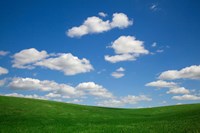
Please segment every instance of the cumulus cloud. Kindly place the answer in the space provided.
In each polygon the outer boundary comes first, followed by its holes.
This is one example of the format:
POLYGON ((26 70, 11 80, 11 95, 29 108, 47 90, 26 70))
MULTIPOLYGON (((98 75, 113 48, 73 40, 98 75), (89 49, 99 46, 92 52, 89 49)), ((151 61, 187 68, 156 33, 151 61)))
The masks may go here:
POLYGON ((159 88, 168 88, 169 90, 168 89, 167 94, 189 94, 190 92, 189 90, 183 87, 179 87, 179 85, 177 83, 173 82, 169 82, 161 80, 156 81, 152 82, 146 84, 145 86, 147 86, 159 88))
POLYGON ((48 99, 42 96, 36 95, 38 94, 29 95, 25 95, 17 93, 11 93, 9 94, 4 94, 4 96, 8 96, 17 97, 28 98, 37 99, 41 99, 46 100, 48 99))
POLYGON ((86 93, 90 95, 95 96, 106 98, 110 98, 114 97, 112 93, 111 93, 106 89, 102 86, 94 83, 95 82, 83 82, 85 83, 81 83, 76 86, 76 89, 84 93, 86 93))
POLYGON ((131 19, 130 21, 126 14, 122 13, 114 13, 113 15, 112 22, 110 24, 112 28, 116 28, 115 27, 122 29, 127 27, 133 24, 133 22, 131 19))
POLYGON ((113 42, 111 48, 113 48, 116 54, 147 54, 149 53, 148 50, 145 49, 143 45, 143 41, 137 40, 136 39, 134 36, 121 36, 113 42))
POLYGON ((13 64, 12 66, 16 68, 31 69, 36 68, 34 67, 39 66, 51 69, 51 70, 55 70, 63 72, 66 75, 74 75, 76 74, 89 72, 94 69, 93 68, 93 67, 90 63, 90 61, 84 58, 83 59, 79 59, 79 58, 75 56, 70 53, 51 53, 49 54, 45 51, 39 51, 34 48, 29 48, 31 49, 26 49, 21 51, 13 56, 13 64))
POLYGON ((98 15, 102 17, 106 17, 107 15, 107 14, 103 12, 99 12, 98 15))
POLYGON ((0 56, 5 56, 10 53, 7 51, 2 51, 1 49, 0 54, 0 56))
POLYGON ((128 104, 132 105, 133 104, 137 104, 138 102, 145 101, 151 101, 152 99, 144 95, 135 96, 133 95, 129 95, 124 97, 123 97, 119 99, 112 99, 101 101, 97 104, 100 106, 115 107, 117 107, 124 106, 128 104))
POLYGON ((194 79, 199 80, 200 78, 200 65, 193 65, 188 67, 187 67, 180 70, 169 70, 161 73, 159 77, 159 79, 169 80, 182 79, 194 79))
POLYGON ((157 80, 159 81, 154 81, 146 84, 145 86, 148 86, 160 88, 170 88, 175 87, 178 85, 174 82, 168 82, 161 80, 157 80))
POLYGON ((7 69, 0 66, 0 75, 8 74, 9 72, 7 69))
POLYGON ((115 78, 122 78, 125 74, 124 73, 116 72, 112 72, 111 75, 112 76, 115 78))
POLYGON ((13 78, 11 82, 8 84, 8 88, 9 87, 13 89, 20 90, 35 90, 51 92, 58 94, 66 95, 70 97, 71 96, 76 95, 75 88, 74 88, 69 85, 65 84, 61 84, 57 83, 54 81, 44 80, 42 81, 38 79, 29 78, 25 78, 17 77, 18 78, 13 78))
POLYGON ((115 55, 113 56, 105 55, 105 57, 104 57, 106 61, 108 61, 112 63, 115 63, 123 61, 132 61, 136 60, 136 57, 134 55, 128 54, 123 54, 119 55, 115 55))
POLYGON ((167 91, 167 94, 188 94, 191 92, 189 90, 183 87, 173 87, 168 90, 170 91, 167 91))
POLYGON ((38 62, 34 65, 41 66, 48 68, 52 70, 56 70, 64 72, 65 75, 73 75, 81 73, 89 72, 94 69, 93 68, 91 64, 90 65, 90 61, 84 58, 83 59, 79 59, 78 57, 71 55, 73 54, 67 53, 69 54, 63 54, 57 57, 50 58, 43 60, 42 60, 38 62))
MULTIPOLYGON (((89 17, 84 21, 82 25, 74 27, 73 27, 66 32, 66 34, 70 37, 80 37, 87 34, 101 33, 112 29, 113 28, 118 28, 122 29, 127 27, 131 25, 132 25, 133 22, 130 20, 129 19, 126 14, 120 13, 115 13, 114 12, 113 17, 111 22, 108 20, 105 21, 100 18, 95 16, 89 17)), ((98 14, 101 16, 105 16, 105 14, 101 12, 101 13, 98 14)))
POLYGON ((67 84, 61 84, 54 81, 44 80, 35 79, 31 78, 24 78, 19 77, 15 78, 12 78, 10 82, 8 83, 8 87, 12 89, 19 90, 37 90, 45 92, 47 92, 49 93, 45 95, 45 97, 50 98, 56 98, 60 97, 65 98, 73 98, 83 96, 89 95, 87 96, 93 96, 101 98, 112 98, 114 97, 112 93, 110 92, 105 88, 104 87, 93 82, 84 82, 79 84, 75 87, 71 86, 67 84))
MULTIPOLYGON (((5 86, 9 87, 10 89, 14 89, 15 91, 20 90, 31 90, 32 92, 36 91, 40 91, 47 94, 40 96, 36 94, 30 94, 26 95, 17 93, 5 94, 2 95, 9 96, 21 97, 30 98, 43 99, 61 101, 65 101, 65 99, 68 99, 68 102, 73 103, 78 103, 82 102, 82 100, 88 96, 92 97, 96 100, 98 100, 98 105, 101 106, 107 106, 114 107, 123 106, 127 104, 135 104, 141 101, 151 101, 152 99, 144 95, 135 96, 131 95, 119 98, 115 96, 108 90, 101 85, 97 84, 93 82, 83 82, 74 87, 70 85, 62 83, 58 83, 54 81, 44 80, 35 79, 31 78, 27 78, 15 77, 16 78, 11 78, 5 86)), ((120 71, 123 69, 119 69, 120 71)))
POLYGON ((177 100, 200 100, 200 96, 193 95, 187 94, 180 96, 173 96, 172 99, 177 100))
POLYGON ((110 47, 111 48, 114 50, 117 55, 111 56, 107 55, 105 56, 105 60, 110 62, 113 63, 119 62, 122 61, 126 61, 137 60, 135 59, 141 55, 149 54, 149 51, 145 49, 143 45, 143 41, 137 40, 136 39, 134 36, 120 36, 119 38, 114 41, 110 47))
POLYGON ((119 68, 114 72, 111 73, 111 77, 112 76, 115 78, 120 78, 124 76, 125 74, 124 73, 125 69, 122 67, 119 68))
POLYGON ((47 52, 43 50, 44 51, 38 51, 38 50, 34 48, 29 48, 31 49, 25 49, 21 51, 20 52, 13 55, 13 62, 12 60, 13 64, 12 67, 24 69, 25 68, 29 69, 33 69, 35 67, 32 65, 31 64, 43 59, 45 59, 47 56, 48 58, 48 56, 47 52))

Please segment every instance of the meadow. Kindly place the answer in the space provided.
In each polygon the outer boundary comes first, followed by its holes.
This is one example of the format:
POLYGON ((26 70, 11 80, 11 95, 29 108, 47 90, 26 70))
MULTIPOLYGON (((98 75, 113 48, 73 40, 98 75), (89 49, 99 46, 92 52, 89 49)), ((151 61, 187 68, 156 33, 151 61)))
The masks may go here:
POLYGON ((200 104, 196 104, 178 105, 162 107, 135 109, 109 108, 90 106, 85 106, 81 105, 58 102, 52 101, 21 98, 0 96, 0 133, 200 133, 200 104))

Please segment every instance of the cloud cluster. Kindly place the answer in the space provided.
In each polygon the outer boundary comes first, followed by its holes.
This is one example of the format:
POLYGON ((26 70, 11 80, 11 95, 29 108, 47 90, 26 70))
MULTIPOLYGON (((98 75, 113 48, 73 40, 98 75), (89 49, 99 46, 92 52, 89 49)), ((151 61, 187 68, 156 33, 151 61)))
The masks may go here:
POLYGON ((172 99, 177 100, 200 100, 200 96, 197 94, 192 94, 193 91, 190 91, 190 90, 183 87, 180 87, 177 83, 173 82, 168 82, 163 80, 171 80, 182 79, 199 80, 200 78, 200 65, 191 65, 193 66, 186 67, 180 70, 170 70, 162 72, 158 77, 158 79, 162 79, 160 80, 148 83, 144 86, 148 86, 160 88, 166 88, 170 89, 165 93, 170 94, 182 94, 184 95, 174 96, 173 95, 172 99))
POLYGON ((28 98, 35 99, 50 100, 62 102, 73 103, 79 103, 83 101, 80 99, 76 99, 64 101, 59 94, 56 94, 50 93, 46 95, 42 96, 35 94, 30 94, 32 95, 28 94, 27 95, 16 93, 11 93, 7 94, 0 94, 1 95, 6 96, 17 97, 28 98))
POLYGON ((130 105, 136 104, 141 101, 151 101, 152 99, 144 95, 135 96, 133 95, 129 95, 124 97, 123 97, 119 99, 111 99, 102 101, 97 104, 99 106, 114 107, 119 107, 127 105, 127 104, 130 105))
POLYGON ((85 96, 90 95, 88 96, 93 96, 101 98, 112 98, 114 97, 111 92, 110 92, 105 88, 104 87, 93 82, 85 82, 81 83, 74 87, 67 84, 60 84, 54 81, 44 80, 35 79, 31 78, 24 78, 18 77, 16 78, 12 78, 12 80, 8 83, 8 87, 12 89, 19 90, 37 90, 45 92, 49 92, 50 93, 46 96, 53 98, 54 97, 60 97, 62 96, 64 98, 72 98, 76 97, 85 96))
POLYGON ((136 39, 134 36, 120 36, 119 38, 115 40, 112 44, 112 46, 108 46, 114 50, 116 55, 113 56, 105 55, 105 60, 110 62, 113 63, 119 62, 122 61, 130 61, 137 60, 135 59, 141 55, 149 54, 149 51, 144 48, 143 41, 137 40, 136 39))
POLYGON ((180 87, 177 83, 173 82, 169 82, 161 80, 159 80, 157 81, 151 82, 146 84, 145 86, 149 86, 159 88, 168 88, 169 90, 168 89, 167 94, 187 94, 191 92, 187 89, 183 87, 180 87))
POLYGON ((35 63, 36 66, 40 66, 48 68, 52 70, 56 70, 64 72, 65 75, 74 75, 80 73, 84 73, 89 72, 94 69, 93 68, 91 64, 90 65, 90 61, 84 58, 82 59, 77 58, 79 57, 74 56, 70 53, 66 53, 68 54, 62 54, 56 57, 54 57, 39 61, 40 62, 35 63))
POLYGON ((199 80, 200 78, 200 65, 193 65, 188 67, 187 67, 180 70, 169 70, 161 73, 159 77, 159 79, 168 80, 183 79, 194 79, 199 80))
POLYGON ((112 76, 115 78, 120 78, 124 76, 125 74, 124 73, 125 69, 122 67, 119 68, 114 72, 111 73, 111 77, 112 76))
MULTIPOLYGON (((112 29, 114 28, 118 28, 122 29, 127 27, 133 24, 132 20, 129 20, 129 19, 126 14, 122 13, 115 13, 114 12, 113 17, 111 22, 108 20, 105 21, 100 18, 95 16, 89 17, 84 21, 82 25, 74 27, 73 27, 66 32, 66 34, 70 37, 80 37, 87 34, 101 33, 112 29)), ((107 16, 106 15, 105 13, 101 12, 98 14, 103 17, 107 16)))
POLYGON ((179 100, 200 100, 200 96, 193 95, 187 94, 180 96, 173 96, 172 99, 179 100))
POLYGON ((7 69, 0 66, 0 75, 8 74, 9 72, 7 69))
POLYGON ((12 66, 16 68, 27 69, 32 69, 36 67, 34 66, 39 66, 48 68, 52 70, 57 70, 62 72, 66 75, 73 75, 81 73, 89 72, 94 69, 90 63, 90 61, 84 58, 82 59, 77 58, 79 57, 74 56, 70 53, 63 53, 53 54, 49 54, 45 51, 38 51, 38 50, 34 48, 29 48, 31 49, 26 49, 21 51, 18 53, 14 54, 13 59, 13 64, 12 66))
MULTIPOLYGON (((109 106, 114 107, 123 106, 127 104, 135 104, 141 101, 151 101, 152 99, 144 95, 135 96, 131 95, 126 96, 124 97, 118 98, 115 96, 108 90, 101 85, 97 84, 93 82, 86 82, 80 83, 76 86, 72 86, 67 84, 61 84, 54 81, 44 80, 35 79, 31 78, 26 78, 17 77, 9 79, 9 80, 6 84, 7 87, 16 91, 19 90, 31 90, 32 92, 36 91, 40 91, 46 94, 42 95, 44 96, 39 96, 35 94, 26 95, 15 93, 7 94, 3 94, 7 96, 24 97, 28 98, 45 99, 61 101, 67 101, 64 99, 68 99, 68 103, 69 102, 75 103, 82 102, 83 99, 88 97, 89 96, 95 98, 95 100, 98 100, 98 105, 103 106, 109 106), (69 100, 72 99, 71 101, 69 100)), ((119 70, 123 71, 124 70, 120 68, 119 70)))

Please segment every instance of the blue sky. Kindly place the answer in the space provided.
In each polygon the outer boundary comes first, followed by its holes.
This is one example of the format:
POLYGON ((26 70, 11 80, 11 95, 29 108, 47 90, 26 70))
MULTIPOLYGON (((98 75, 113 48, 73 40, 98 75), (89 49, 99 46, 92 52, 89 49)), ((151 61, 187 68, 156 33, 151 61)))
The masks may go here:
POLYGON ((200 102, 200 59, 200 39, 200 13, 200 1, 177 1, 163 0, 159 1, 149 0, 102 1, 98 0, 90 1, 72 0, 64 1, 22 1, 8 1, 0 2, 0 61, 0 94, 14 96, 45 99, 69 102, 81 104, 105 106, 126 107, 145 107, 169 105, 184 103, 193 103, 200 102))

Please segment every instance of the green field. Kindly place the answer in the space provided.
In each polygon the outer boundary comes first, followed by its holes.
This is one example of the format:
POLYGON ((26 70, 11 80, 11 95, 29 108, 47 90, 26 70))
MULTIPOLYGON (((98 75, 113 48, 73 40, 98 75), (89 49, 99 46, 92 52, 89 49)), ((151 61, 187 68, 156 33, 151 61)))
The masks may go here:
POLYGON ((141 109, 123 109, 109 108, 86 106, 57 102, 31 99, 10 97, 0 96, 0 133, 33 133, 31 132, 38 133, 81 133, 200 133, 200 104, 181 105, 173 106, 151 108, 141 109))

